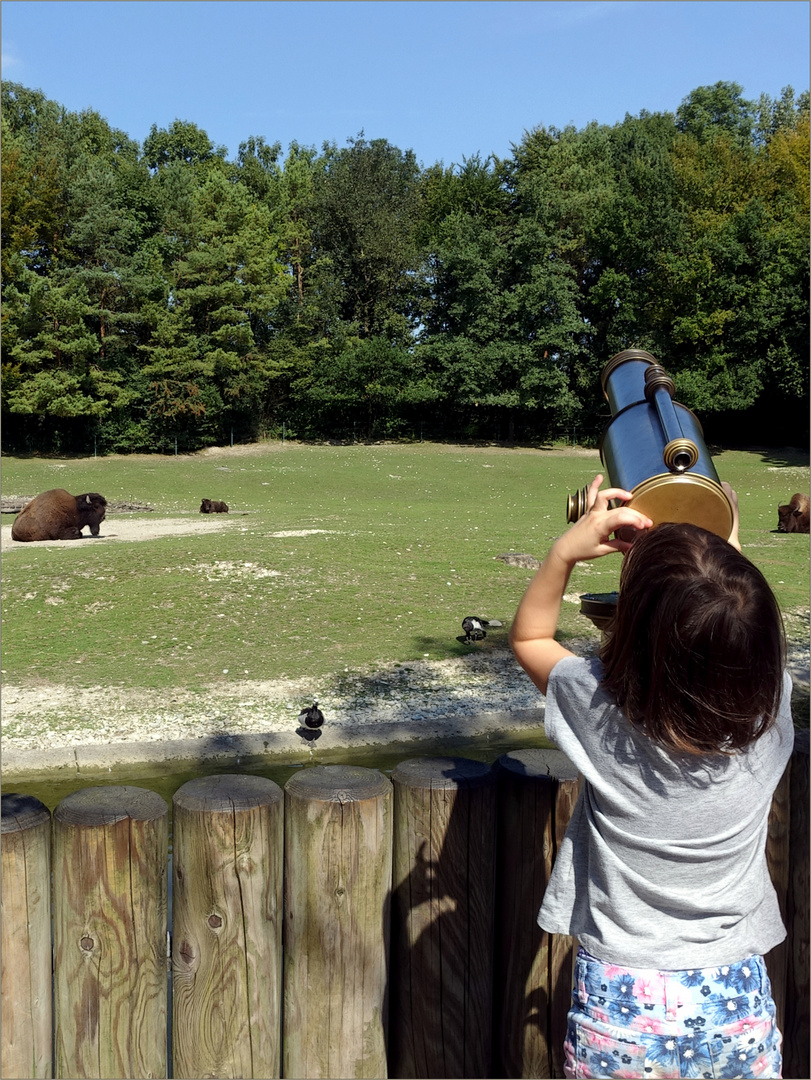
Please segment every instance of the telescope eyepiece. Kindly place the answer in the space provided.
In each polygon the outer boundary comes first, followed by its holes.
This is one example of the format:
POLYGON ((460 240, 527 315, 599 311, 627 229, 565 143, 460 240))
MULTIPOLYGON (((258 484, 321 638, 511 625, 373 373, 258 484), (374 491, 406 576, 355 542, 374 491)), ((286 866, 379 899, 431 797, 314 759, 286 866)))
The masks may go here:
POLYGON ((670 471, 681 474, 694 466, 699 458, 699 449, 695 442, 686 438, 672 439, 663 449, 663 462, 670 471))
MULTIPOLYGON (((588 494, 590 485, 585 485, 581 490, 567 497, 567 523, 574 523, 587 513, 588 509, 588 494)), ((622 500, 614 498, 608 501, 608 509, 614 509, 623 505, 622 500)))
POLYGON ((567 523, 573 523, 580 519, 586 512, 588 508, 587 503, 587 498, 590 485, 586 485, 574 494, 568 496, 567 501, 567 514, 566 519, 567 523))

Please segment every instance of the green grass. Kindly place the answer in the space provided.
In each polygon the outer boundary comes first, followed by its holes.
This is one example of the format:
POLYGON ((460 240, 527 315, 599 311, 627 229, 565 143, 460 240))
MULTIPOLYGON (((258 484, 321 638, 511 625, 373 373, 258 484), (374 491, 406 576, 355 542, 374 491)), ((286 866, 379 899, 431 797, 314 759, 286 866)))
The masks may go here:
MULTIPOLYGON (((56 547, 32 544, 4 552, 2 670, 7 684, 200 689, 201 695, 223 682, 334 674, 427 658, 439 659, 467 654, 472 648, 454 640, 467 613, 500 619, 506 629, 491 634, 481 648, 507 648, 507 628, 532 572, 505 565, 494 557, 509 551, 543 556, 551 540, 565 528, 565 499, 598 471, 598 457, 575 453, 421 445, 340 447, 271 444, 179 457, 136 456, 77 459, 3 458, 3 493, 29 495, 59 485, 73 492, 100 491, 108 500, 144 503, 156 508, 150 517, 188 515, 198 521, 200 498, 225 499, 232 509, 227 530, 129 543, 83 541, 56 547), (326 530, 307 536, 278 538, 271 533, 310 529, 326 530)), ((777 504, 808 488, 808 457, 796 451, 721 451, 715 458, 719 475, 740 493, 743 549, 765 572, 795 632, 809 603, 809 537, 777 535, 777 504)), ((616 589, 620 559, 609 558, 575 568, 568 594, 616 589)), ((561 637, 598 635, 575 603, 564 604, 561 637)), ((114 532, 117 515, 110 515, 101 532, 114 532)))

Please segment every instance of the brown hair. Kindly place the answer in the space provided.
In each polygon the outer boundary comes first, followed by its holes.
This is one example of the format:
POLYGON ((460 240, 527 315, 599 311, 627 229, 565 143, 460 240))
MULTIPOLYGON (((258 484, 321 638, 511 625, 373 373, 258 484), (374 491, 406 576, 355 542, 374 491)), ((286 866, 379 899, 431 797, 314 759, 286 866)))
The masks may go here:
POLYGON ((623 561, 616 615, 600 653, 604 668, 603 686, 612 693, 630 721, 663 747, 686 753, 731 753, 743 748, 766 732, 775 721, 781 697, 785 650, 783 623, 776 599, 761 572, 740 552, 718 536, 691 524, 662 523, 639 535, 623 561))

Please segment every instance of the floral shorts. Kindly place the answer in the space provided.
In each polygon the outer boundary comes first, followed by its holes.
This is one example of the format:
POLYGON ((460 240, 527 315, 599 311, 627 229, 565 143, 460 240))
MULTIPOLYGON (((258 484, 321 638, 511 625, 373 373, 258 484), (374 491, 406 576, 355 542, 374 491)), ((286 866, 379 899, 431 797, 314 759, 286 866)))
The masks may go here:
POLYGON ((775 1008, 763 957, 751 956, 740 962, 717 968, 676 971, 625 968, 604 963, 580 948, 576 958, 575 981, 565 1046, 564 1076, 574 1078, 645 1078, 649 1077, 742 1078, 780 1078, 782 1036, 775 1024, 775 1008))

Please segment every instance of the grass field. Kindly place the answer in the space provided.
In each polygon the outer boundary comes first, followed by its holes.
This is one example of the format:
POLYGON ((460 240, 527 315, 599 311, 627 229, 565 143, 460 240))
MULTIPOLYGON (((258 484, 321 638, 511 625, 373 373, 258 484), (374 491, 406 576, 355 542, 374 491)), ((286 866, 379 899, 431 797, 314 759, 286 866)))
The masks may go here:
MULTIPOLYGON (((53 546, 33 544, 3 550, 2 674, 6 684, 199 689, 206 694, 228 680, 319 676, 411 661, 459 656, 474 648, 455 641, 465 614, 501 619, 505 630, 492 633, 480 648, 507 649, 507 628, 532 572, 505 565, 495 557, 508 551, 543 556, 550 541, 565 528, 566 496, 588 482, 599 468, 597 453, 431 445, 319 446, 269 443, 176 457, 141 456, 70 459, 2 458, 3 494, 28 496, 52 487, 101 492, 108 500, 144 503, 155 509, 143 519, 187 517, 213 530, 130 542, 84 540, 53 546), (202 496, 230 504, 227 528, 217 531, 197 512, 202 496)), ((743 550, 762 568, 777 594, 791 634, 808 633, 809 537, 777 534, 777 506, 797 491, 808 491, 808 456, 796 451, 735 451, 716 454, 717 473, 740 493, 743 550)), ((561 638, 598 635, 579 612, 578 593, 613 591, 619 576, 618 557, 576 567, 562 617, 561 638)), ((116 515, 109 515, 101 532, 115 532, 116 515)))

